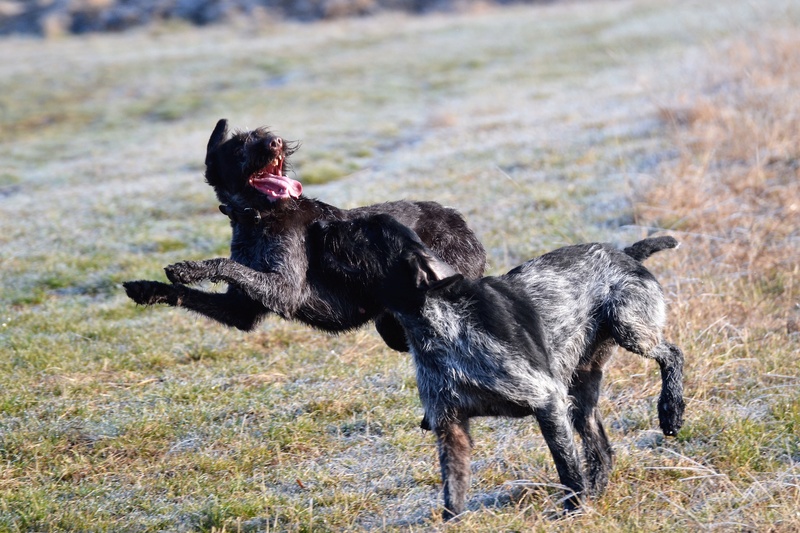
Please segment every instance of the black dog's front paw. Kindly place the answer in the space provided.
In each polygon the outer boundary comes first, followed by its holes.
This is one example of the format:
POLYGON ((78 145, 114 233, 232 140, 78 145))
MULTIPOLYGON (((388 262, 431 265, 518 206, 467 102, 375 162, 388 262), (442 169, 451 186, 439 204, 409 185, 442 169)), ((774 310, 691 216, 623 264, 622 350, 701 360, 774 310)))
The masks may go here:
POLYGON ((171 285, 155 281, 140 280, 124 282, 123 286, 128 297, 138 304, 143 305, 151 305, 159 303, 164 303, 171 304, 175 299, 175 288, 171 285))
POLYGON ((202 262, 186 261, 170 265, 164 269, 167 277, 171 283, 189 284, 211 279, 212 275, 207 266, 202 262))

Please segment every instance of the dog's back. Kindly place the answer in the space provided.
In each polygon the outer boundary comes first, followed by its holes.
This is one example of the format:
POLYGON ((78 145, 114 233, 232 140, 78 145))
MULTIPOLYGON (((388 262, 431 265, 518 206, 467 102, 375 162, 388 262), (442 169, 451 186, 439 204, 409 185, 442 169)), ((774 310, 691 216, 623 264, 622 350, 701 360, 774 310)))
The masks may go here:
POLYGON ((486 262, 486 253, 483 246, 460 213, 455 209, 431 201, 395 201, 354 208, 346 211, 342 214, 348 221, 367 216, 378 215, 389 215, 402 224, 412 229, 424 243, 444 261, 452 266, 467 278, 476 279, 483 276, 486 262))
MULTIPOLYGON (((441 294, 428 294, 429 300, 469 301, 469 306, 453 306, 471 310, 449 319, 453 324, 480 321, 480 328, 502 343, 515 346, 514 350, 524 353, 548 355, 533 355, 534 362, 566 381, 579 363, 591 355, 594 345, 590 338, 610 338, 613 332, 610 324, 634 322, 632 312, 643 325, 638 336, 647 349, 658 343, 658 336, 666 318, 665 304, 661 287, 655 278, 639 261, 659 250, 674 247, 678 242, 669 237, 641 241, 622 251, 607 244, 592 243, 564 247, 526 262, 502 276, 485 278, 471 282, 467 280, 441 294)), ((444 316, 441 310, 429 315, 444 316)))

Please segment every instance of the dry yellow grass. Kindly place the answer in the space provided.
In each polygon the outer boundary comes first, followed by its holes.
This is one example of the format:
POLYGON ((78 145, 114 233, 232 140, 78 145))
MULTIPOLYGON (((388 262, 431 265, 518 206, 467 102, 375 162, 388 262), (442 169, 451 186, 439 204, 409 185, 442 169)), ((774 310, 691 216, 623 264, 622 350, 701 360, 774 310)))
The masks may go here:
POLYGON ((684 266, 688 278, 696 277, 704 282, 687 285, 682 292, 696 317, 720 316, 735 329, 779 332, 789 335, 798 333, 800 257, 800 103, 796 87, 800 86, 800 39, 795 35, 782 35, 732 43, 713 54, 712 61, 721 67, 708 73, 705 90, 683 109, 662 108, 661 115, 672 127, 672 137, 681 151, 678 162, 663 167, 661 183, 647 191, 635 211, 639 223, 672 229, 682 234, 689 248, 684 266))
POLYGON ((800 530, 800 470, 800 181, 800 40, 794 33, 740 39, 710 52, 712 67, 695 93, 684 95, 681 105, 663 107, 660 116, 670 124, 672 138, 681 151, 677 160, 661 166, 659 182, 641 193, 635 206, 637 224, 671 229, 684 243, 680 259, 665 260, 674 269, 673 306, 668 333, 689 348, 686 370, 690 420, 684 433, 684 464, 709 482, 697 484, 701 497, 713 511, 709 516, 692 518, 698 526, 739 530, 792 531, 800 530))

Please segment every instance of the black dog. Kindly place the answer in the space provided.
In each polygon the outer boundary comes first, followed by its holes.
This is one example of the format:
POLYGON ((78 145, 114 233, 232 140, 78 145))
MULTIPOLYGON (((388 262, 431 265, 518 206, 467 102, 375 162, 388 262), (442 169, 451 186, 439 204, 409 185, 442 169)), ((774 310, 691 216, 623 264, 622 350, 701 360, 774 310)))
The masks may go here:
POLYGON ((147 305, 161 303, 192 310, 224 324, 244 330, 251 330, 269 312, 331 332, 350 330, 373 320, 386 343, 395 350, 406 351, 407 345, 402 328, 383 308, 371 292, 352 284, 346 288, 332 282, 327 273, 313 261, 322 254, 307 237, 308 228, 314 221, 351 219, 386 212, 413 229, 428 246, 469 279, 482 276, 486 258, 484 249, 459 212, 436 203, 400 201, 344 210, 303 195, 300 183, 287 177, 288 158, 298 147, 263 129, 236 133, 228 139, 227 120, 218 121, 208 142, 205 179, 214 188, 223 212, 229 216, 232 228, 231 257, 174 264, 165 269, 171 284, 154 281, 132 281, 123 283, 128 296, 137 303, 147 305), (229 283, 225 293, 206 292, 184 286, 204 280, 229 283))
POLYGON ((684 407, 682 395, 683 354, 679 348, 662 340, 666 304, 659 283, 640 262, 659 250, 678 246, 673 237, 645 239, 622 251, 605 244, 585 244, 561 248, 530 261, 501 276, 468 281, 420 241, 412 231, 386 214, 359 220, 316 224, 311 235, 325 255, 322 260, 328 270, 342 273, 341 283, 372 290, 405 328, 417 370, 417 383, 426 418, 437 436, 444 487, 445 519, 463 512, 470 475, 469 419, 476 416, 535 416, 554 459, 561 483, 567 487, 566 510, 575 509, 584 493, 599 495, 606 487, 614 456, 597 407, 603 368, 616 345, 659 362, 662 375, 662 390, 659 402, 660 425, 665 435, 675 435, 681 426, 684 407), (582 437, 587 470, 584 478, 573 436, 573 426, 582 437))

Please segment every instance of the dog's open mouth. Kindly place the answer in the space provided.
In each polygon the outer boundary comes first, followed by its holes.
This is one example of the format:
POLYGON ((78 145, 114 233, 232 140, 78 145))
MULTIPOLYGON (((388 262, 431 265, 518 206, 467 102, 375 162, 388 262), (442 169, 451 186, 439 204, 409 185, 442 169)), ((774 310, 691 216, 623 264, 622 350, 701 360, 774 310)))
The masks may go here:
POLYGON ((254 188, 272 200, 291 198, 298 198, 302 193, 302 184, 298 181, 294 180, 283 175, 284 156, 279 156, 261 169, 253 173, 249 178, 249 184, 254 188))

